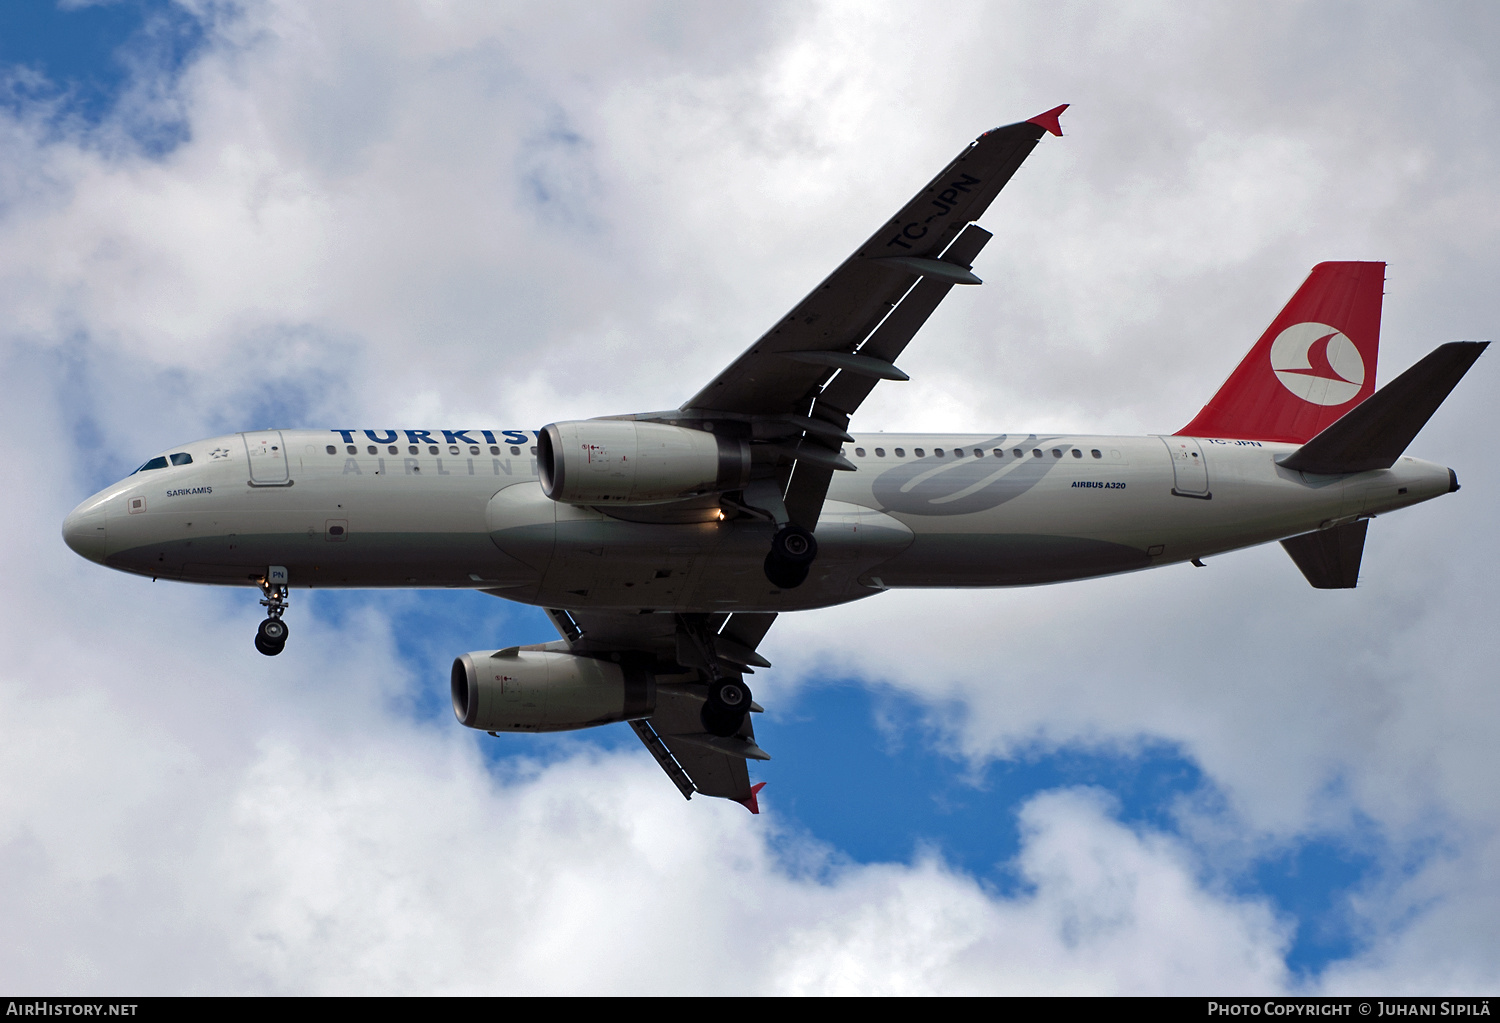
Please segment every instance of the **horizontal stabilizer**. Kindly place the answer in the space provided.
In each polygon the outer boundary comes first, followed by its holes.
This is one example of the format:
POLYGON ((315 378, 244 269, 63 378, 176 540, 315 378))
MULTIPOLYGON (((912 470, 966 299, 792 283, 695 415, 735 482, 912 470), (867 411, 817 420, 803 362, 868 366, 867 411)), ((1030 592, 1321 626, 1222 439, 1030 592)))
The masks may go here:
POLYGON ((1444 344, 1316 435, 1293 453, 1277 461, 1288 469, 1321 474, 1343 474, 1391 467, 1484 350, 1489 342, 1453 342, 1444 344))
POLYGON ((1282 540, 1282 544, 1312 586, 1322 589, 1354 588, 1357 584, 1368 523, 1368 519, 1354 522, 1282 540))

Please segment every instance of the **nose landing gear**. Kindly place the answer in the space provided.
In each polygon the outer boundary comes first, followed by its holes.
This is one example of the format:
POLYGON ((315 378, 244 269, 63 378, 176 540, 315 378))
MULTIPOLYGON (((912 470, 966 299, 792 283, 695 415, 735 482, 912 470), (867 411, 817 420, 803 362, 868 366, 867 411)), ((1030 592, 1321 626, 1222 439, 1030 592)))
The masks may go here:
POLYGON ((254 642, 255 648, 265 656, 275 656, 284 649, 289 630, 282 617, 288 605, 288 588, 285 569, 273 568, 268 575, 260 580, 259 585, 264 596, 260 603, 267 608, 268 617, 260 624, 254 642))

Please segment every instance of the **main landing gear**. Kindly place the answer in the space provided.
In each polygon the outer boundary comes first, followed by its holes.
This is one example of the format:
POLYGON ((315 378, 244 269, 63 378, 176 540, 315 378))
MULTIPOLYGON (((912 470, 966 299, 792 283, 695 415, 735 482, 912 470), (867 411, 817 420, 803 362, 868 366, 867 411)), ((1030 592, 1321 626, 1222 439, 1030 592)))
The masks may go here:
POLYGON ((700 712, 700 721, 706 733, 723 738, 733 737, 740 731, 751 708, 752 698, 750 689, 739 672, 725 672, 729 665, 718 655, 715 632, 707 623, 708 615, 678 615, 679 661, 686 667, 696 667, 709 677, 704 704, 700 712))
MULTIPOLYGON (((259 585, 264 596, 260 603, 267 608, 268 617, 260 624, 254 642, 255 648, 265 656, 275 656, 284 649, 289 630, 282 617, 288 605, 288 587, 285 581, 273 582, 274 574, 260 580, 259 585)), ((285 579, 284 569, 279 578, 285 579)))
POLYGON ((794 589, 804 582, 817 555, 817 544, 812 532, 795 525, 787 524, 780 528, 772 539, 771 549, 764 562, 764 571, 768 580, 780 589, 794 589))
POLYGON ((721 737, 733 736, 738 732, 751 706, 751 692, 741 677, 721 676, 712 679, 708 687, 707 697, 701 713, 701 722, 708 733, 721 737))

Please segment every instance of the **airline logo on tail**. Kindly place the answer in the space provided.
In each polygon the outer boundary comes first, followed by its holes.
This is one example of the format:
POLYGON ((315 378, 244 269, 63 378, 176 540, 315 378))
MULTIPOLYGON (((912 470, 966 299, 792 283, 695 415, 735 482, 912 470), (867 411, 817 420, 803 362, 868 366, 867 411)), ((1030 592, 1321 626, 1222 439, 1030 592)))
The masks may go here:
POLYGON ((1358 394, 1365 380, 1364 360, 1355 344, 1337 328, 1317 322, 1302 322, 1287 328, 1277 336, 1271 347, 1269 359, 1277 378, 1285 388, 1302 400, 1324 406, 1344 405, 1358 394))
POLYGON ((1212 399, 1178 435, 1304 444, 1374 392, 1385 265, 1380 262, 1343 261, 1318 264, 1212 399))

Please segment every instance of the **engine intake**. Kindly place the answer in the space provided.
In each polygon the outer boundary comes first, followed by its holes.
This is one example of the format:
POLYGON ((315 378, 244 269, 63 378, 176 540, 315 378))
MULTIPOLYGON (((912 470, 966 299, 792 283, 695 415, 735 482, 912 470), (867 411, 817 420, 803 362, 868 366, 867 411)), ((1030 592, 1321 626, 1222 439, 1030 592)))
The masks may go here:
POLYGON ((741 489, 749 480, 751 461, 749 442, 705 430, 634 420, 591 420, 549 424, 538 435, 539 476, 544 493, 555 501, 572 504, 601 505, 639 505, 665 503, 706 494, 741 489))
POLYGON ((450 677, 454 711, 461 724, 486 731, 523 731, 540 732, 570 730, 648 716, 655 710, 655 677, 647 670, 627 660, 623 665, 563 652, 510 648, 498 651, 480 651, 463 654, 454 661, 450 677))

